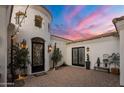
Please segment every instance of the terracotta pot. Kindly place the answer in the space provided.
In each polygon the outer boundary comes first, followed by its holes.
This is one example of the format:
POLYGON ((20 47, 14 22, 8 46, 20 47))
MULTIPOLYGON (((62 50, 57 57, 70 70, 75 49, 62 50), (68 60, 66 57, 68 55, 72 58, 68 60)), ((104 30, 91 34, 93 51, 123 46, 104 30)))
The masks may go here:
POLYGON ((19 74, 18 74, 14 76, 14 79, 18 79, 19 78, 19 74))
POLYGON ((26 74, 21 74, 22 77, 26 77, 28 75, 26 74))
POLYGON ((15 80, 15 81, 14 84, 15 82, 15 87, 20 87, 24 86, 25 82, 22 78, 21 80, 15 80))
POLYGON ((119 75, 119 68, 111 68, 111 73, 117 75, 119 75))

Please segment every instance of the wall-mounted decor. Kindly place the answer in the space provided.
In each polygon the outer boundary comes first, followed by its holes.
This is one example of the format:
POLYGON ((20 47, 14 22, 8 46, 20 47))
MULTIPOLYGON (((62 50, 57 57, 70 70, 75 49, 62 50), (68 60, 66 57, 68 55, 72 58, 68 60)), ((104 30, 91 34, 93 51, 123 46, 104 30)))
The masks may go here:
POLYGON ((87 48, 87 52, 91 51, 90 50, 88 46, 87 48))
POLYGON ((42 22, 43 18, 41 16, 37 15, 35 15, 35 26, 41 28, 42 26, 42 22))
POLYGON ((27 16, 24 12, 18 11, 16 14, 15 21, 16 19, 16 24, 20 25, 21 27, 21 24, 20 23, 23 18, 27 17, 27 16))

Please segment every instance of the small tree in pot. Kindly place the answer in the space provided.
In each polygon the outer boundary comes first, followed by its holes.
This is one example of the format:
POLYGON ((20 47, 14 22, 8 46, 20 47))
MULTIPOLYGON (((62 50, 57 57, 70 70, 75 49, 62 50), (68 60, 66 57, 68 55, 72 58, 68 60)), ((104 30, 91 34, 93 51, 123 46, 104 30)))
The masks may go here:
POLYGON ((53 62, 53 68, 56 68, 58 62, 61 61, 62 57, 61 50, 60 52, 59 48, 56 48, 56 42, 54 48, 54 49, 51 59, 53 62))
POLYGON ((119 53, 115 54, 114 52, 111 57, 112 57, 112 62, 109 64, 113 64, 115 66, 111 68, 112 75, 113 74, 119 74, 119 70, 120 62, 120 57, 119 53))
POLYGON ((17 54, 17 60, 19 67, 19 68, 21 71, 21 75, 25 75, 23 76, 27 75, 27 66, 29 63, 29 58, 28 54, 29 54, 28 48, 21 48, 17 54))
POLYGON ((26 46, 26 41, 23 40, 20 45, 18 44, 17 44, 13 46, 15 50, 15 52, 13 56, 14 60, 13 66, 14 68, 15 74, 18 75, 26 76, 27 74, 27 66, 30 62, 29 61, 29 55, 28 57, 29 53, 28 48, 26 46))
POLYGON ((87 58, 86 65, 86 69, 90 70, 88 69, 90 69, 90 65, 89 54, 89 47, 87 47, 87 58))
POLYGON ((100 67, 100 58, 98 56, 97 61, 97 67, 100 67))

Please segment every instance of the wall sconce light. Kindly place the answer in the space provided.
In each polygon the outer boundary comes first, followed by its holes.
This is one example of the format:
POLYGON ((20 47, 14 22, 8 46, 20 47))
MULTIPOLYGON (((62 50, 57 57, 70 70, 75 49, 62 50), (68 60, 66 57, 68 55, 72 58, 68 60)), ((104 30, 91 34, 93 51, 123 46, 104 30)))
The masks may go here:
POLYGON ((20 44, 20 47, 23 48, 27 48, 26 40, 24 38, 23 40, 20 44))
POLYGON ((88 46, 87 48, 87 52, 91 51, 90 50, 88 46))
POLYGON ((52 44, 48 45, 48 52, 51 52, 52 50, 52 46, 50 45, 52 44))

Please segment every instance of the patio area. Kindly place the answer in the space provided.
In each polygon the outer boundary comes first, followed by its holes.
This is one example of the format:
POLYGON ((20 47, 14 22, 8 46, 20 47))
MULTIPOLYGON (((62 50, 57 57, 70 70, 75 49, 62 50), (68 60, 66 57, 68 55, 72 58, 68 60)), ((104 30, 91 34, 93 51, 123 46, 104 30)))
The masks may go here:
POLYGON ((121 86, 119 84, 119 77, 118 75, 114 75, 109 73, 96 71, 94 70, 86 70, 85 68, 72 66, 68 66, 66 67, 62 67, 59 69, 54 71, 52 70, 47 72, 47 74, 42 76, 33 76, 29 79, 25 80, 25 85, 23 86, 28 87, 117 87, 121 86))

